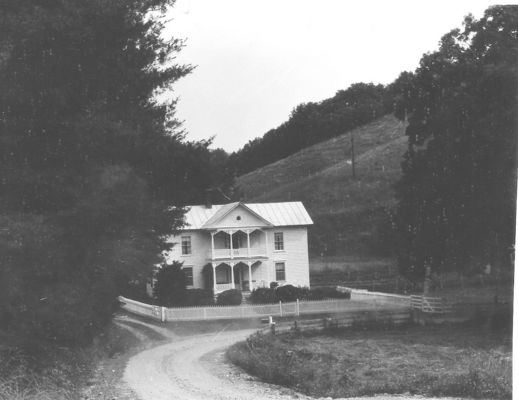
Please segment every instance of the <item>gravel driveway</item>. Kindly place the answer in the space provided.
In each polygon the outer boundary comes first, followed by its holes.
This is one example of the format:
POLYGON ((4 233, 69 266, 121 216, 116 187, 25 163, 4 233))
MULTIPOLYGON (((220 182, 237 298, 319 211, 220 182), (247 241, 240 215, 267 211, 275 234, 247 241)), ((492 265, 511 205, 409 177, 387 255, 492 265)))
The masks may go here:
MULTIPOLYGON (((166 328, 138 321, 139 323, 155 330, 168 339, 168 343, 140 352, 129 359, 123 376, 124 384, 141 400, 231 400, 293 399, 314 400, 314 398, 298 393, 290 389, 261 382, 225 360, 225 350, 232 344, 243 340, 257 330, 253 329, 231 330, 222 329, 218 331, 204 334, 192 334, 188 336, 179 336, 166 328)), ((433 400, 422 396, 400 395, 380 395, 373 397, 363 397, 358 400, 433 400)))
POLYGON ((174 338, 171 342, 140 353, 130 359, 124 374, 124 380, 142 400, 164 400, 239 399, 248 400, 271 399, 310 399, 309 397, 298 394, 290 390, 257 381, 225 362, 224 351, 228 346, 249 336, 255 331, 249 329, 236 331, 223 331, 202 335, 196 335, 185 338, 174 338))

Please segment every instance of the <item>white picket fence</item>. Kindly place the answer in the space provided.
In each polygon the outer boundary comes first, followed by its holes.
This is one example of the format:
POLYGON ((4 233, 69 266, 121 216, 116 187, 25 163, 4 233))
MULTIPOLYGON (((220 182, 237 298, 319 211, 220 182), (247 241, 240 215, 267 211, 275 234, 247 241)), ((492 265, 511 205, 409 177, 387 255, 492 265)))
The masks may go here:
MULTIPOLYGON (((121 307, 129 312, 153 318, 160 321, 188 321, 230 319, 257 318, 272 316, 296 316, 307 314, 339 313, 348 311, 377 310, 380 304, 375 301, 356 301, 344 299, 338 299, 315 301, 301 301, 271 304, 255 305, 225 306, 190 307, 169 308, 150 305, 129 299, 120 296, 121 307)), ((401 305, 395 304, 394 307, 401 307, 401 305)), ((389 307, 385 304, 383 308, 389 307)))

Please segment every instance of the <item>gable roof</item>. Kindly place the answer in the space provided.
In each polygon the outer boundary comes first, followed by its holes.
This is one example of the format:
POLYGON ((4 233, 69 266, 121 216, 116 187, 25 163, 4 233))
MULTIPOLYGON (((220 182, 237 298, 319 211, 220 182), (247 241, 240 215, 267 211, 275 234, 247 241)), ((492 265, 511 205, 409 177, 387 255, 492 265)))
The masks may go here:
POLYGON ((221 205, 214 205, 210 208, 199 205, 185 207, 189 210, 185 213, 185 229, 203 229, 222 218, 238 206, 243 206, 258 217, 273 226, 299 226, 312 225, 313 221, 307 212, 302 202, 259 203, 242 203, 238 202, 221 205))
POLYGON ((261 220, 267 225, 272 226, 273 224, 262 216, 251 209, 243 203, 239 202, 234 202, 236 203, 231 203, 223 205, 203 224, 202 228, 210 228, 215 224, 222 219, 232 211, 238 207, 242 207, 255 216, 261 220))

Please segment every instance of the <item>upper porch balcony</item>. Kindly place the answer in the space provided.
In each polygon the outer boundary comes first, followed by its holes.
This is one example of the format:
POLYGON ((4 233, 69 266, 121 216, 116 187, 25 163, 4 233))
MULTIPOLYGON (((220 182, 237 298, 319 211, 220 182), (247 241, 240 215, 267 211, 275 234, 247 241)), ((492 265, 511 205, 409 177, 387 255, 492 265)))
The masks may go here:
POLYGON ((267 256, 266 245, 266 232, 258 230, 238 230, 234 231, 217 231, 211 233, 212 239, 212 245, 207 255, 207 258, 215 260, 241 258, 254 258, 267 256))

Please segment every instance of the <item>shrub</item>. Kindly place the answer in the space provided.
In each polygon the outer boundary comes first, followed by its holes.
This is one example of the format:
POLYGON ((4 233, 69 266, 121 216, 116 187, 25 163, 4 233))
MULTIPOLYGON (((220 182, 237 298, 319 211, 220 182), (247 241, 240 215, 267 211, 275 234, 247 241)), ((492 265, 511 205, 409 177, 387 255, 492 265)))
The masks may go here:
POLYGON ((333 287, 319 287, 310 290, 311 300, 320 300, 330 298, 350 299, 351 295, 350 291, 344 291, 346 292, 339 291, 333 287))
POLYGON ((274 289, 279 286, 278 282, 274 281, 272 282, 270 282, 270 288, 273 289, 274 289))
POLYGON ((252 291, 249 299, 251 303, 258 304, 266 304, 275 303, 276 301, 275 290, 272 288, 257 288, 252 291))
POLYGON ((185 275, 181 268, 182 263, 174 261, 171 265, 164 264, 159 270, 157 274, 157 280, 154 289, 154 296, 157 300, 158 304, 164 306, 177 306, 184 305, 186 293, 186 280, 185 275))
POLYGON ((296 287, 292 285, 285 285, 279 287, 275 289, 276 299, 277 301, 288 302, 296 301, 300 297, 301 291, 301 289, 296 287))
POLYGON ((240 305, 242 301, 242 296, 241 291, 235 289, 231 289, 220 293, 217 297, 217 304, 220 305, 240 305))
POLYGON ((205 306, 214 304, 214 298, 211 290, 199 289, 189 289, 185 291, 184 305, 189 306, 205 306))
POLYGON ((273 288, 258 288, 253 290, 250 297, 250 301, 255 304, 268 304, 275 303, 280 301, 285 302, 292 302, 298 300, 320 300, 333 298, 342 299, 350 299, 351 295, 349 291, 343 292, 333 288, 324 287, 320 288, 310 289, 306 287, 296 287, 292 285, 286 285, 273 288))

